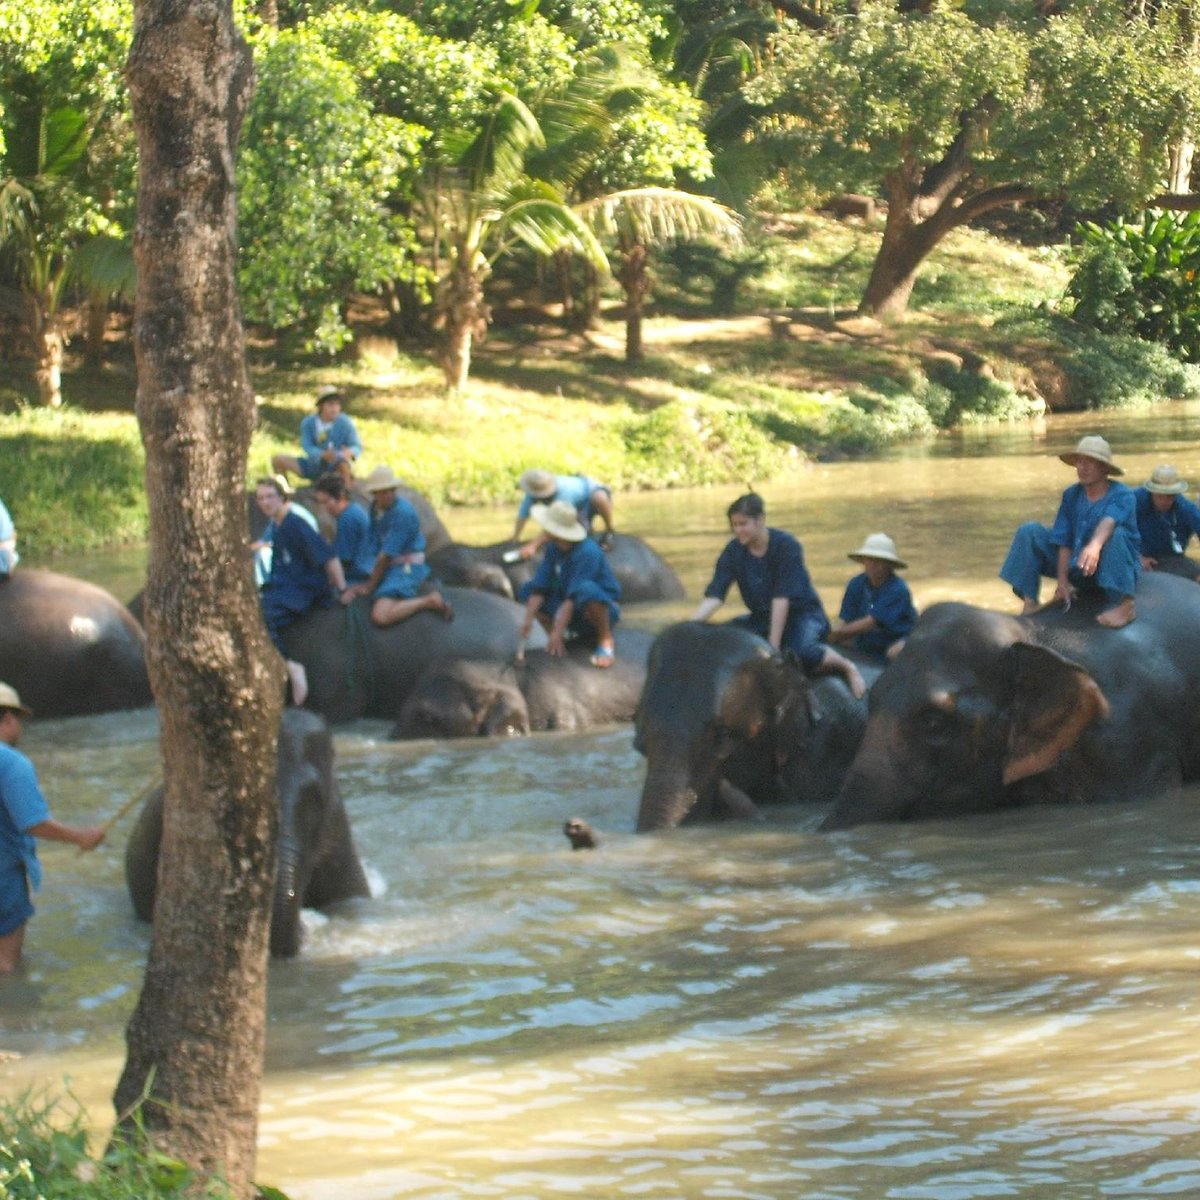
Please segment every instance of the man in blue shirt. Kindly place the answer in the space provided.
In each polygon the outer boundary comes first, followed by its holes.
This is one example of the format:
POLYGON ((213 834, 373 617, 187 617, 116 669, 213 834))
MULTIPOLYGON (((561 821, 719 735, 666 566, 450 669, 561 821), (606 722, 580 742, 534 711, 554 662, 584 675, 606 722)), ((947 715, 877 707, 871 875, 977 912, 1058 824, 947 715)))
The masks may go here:
POLYGON ((8 511, 2 500, 0 500, 0 580, 6 579, 16 565, 19 559, 16 548, 16 532, 14 524, 8 511))
POLYGON ((1200 507, 1186 498, 1187 484, 1172 465, 1157 466, 1147 481, 1134 491, 1137 523, 1140 537, 1140 565, 1147 570, 1161 570, 1195 580, 1200 580, 1200 564, 1186 555, 1185 551, 1192 534, 1200 534, 1200 507))
POLYGON ((301 424, 302 456, 275 455, 273 459, 273 470, 277 473, 289 472, 313 480, 328 471, 335 470, 349 480, 352 476, 353 461, 362 453, 362 444, 353 421, 341 411, 341 397, 338 388, 328 385, 319 389, 316 402, 317 411, 304 418, 301 424))
POLYGON ((1134 595, 1140 567, 1138 556, 1140 543, 1133 490, 1110 478, 1125 473, 1113 462, 1111 448, 1105 439, 1095 435, 1082 437, 1074 451, 1059 455, 1062 461, 1076 468, 1078 482, 1064 491, 1056 519, 1051 529, 1033 521, 1019 526, 999 575, 1023 601, 1024 614, 1037 610, 1041 576, 1055 577, 1056 587, 1052 603, 1068 604, 1076 588, 1101 591, 1106 606, 1095 619, 1104 626, 1118 629, 1136 618, 1134 595))
POLYGON ((526 612, 520 633, 523 642, 537 619, 548 631, 548 651, 555 656, 565 655, 567 631, 595 638, 596 645, 590 662, 598 668, 610 668, 615 660, 615 645, 612 630, 620 617, 620 587, 600 546, 589 538, 573 504, 563 499, 549 505, 534 505, 532 515, 548 536, 545 554, 534 575, 520 590, 518 598, 526 603, 526 612))
MULTIPOLYGON (((586 531, 590 531, 595 516, 599 516, 605 526, 600 542, 603 549, 610 548, 614 530, 612 496, 609 487, 582 474, 566 475, 555 475, 543 469, 532 469, 524 472, 519 479, 519 486, 524 493, 519 507, 512 539, 518 541, 535 504, 549 505, 556 501, 565 501, 574 506, 579 520, 586 531)), ((546 540, 544 532, 539 538, 521 548, 522 557, 529 558, 546 540)))
POLYGON ((87 851, 95 848, 105 837, 104 827, 72 827, 52 819, 31 761, 15 748, 21 737, 24 720, 32 715, 13 688, 0 682, 0 973, 11 973, 20 962, 26 925, 34 910, 29 897, 41 884, 41 870, 36 851, 35 838, 67 842, 87 851))
POLYGON ((330 472, 321 476, 315 486, 317 501, 335 523, 333 551, 341 561, 347 584, 363 582, 370 578, 376 555, 372 548, 370 518, 365 508, 354 501, 344 480, 340 475, 330 472))
POLYGON ((361 486, 372 496, 369 544, 373 562, 368 578, 347 588, 341 598, 345 604, 362 595, 372 596, 371 619, 376 626, 385 627, 399 622, 419 612, 432 611, 447 621, 453 620, 453 608, 438 589, 430 584, 430 570, 425 561, 425 541, 416 510, 410 502, 396 493, 402 483, 387 466, 374 470, 361 486))
POLYGON ((908 566, 898 555, 893 539, 884 533, 875 533, 867 537, 859 549, 847 556, 863 565, 863 572, 851 579, 845 591, 839 615, 842 624, 830 633, 830 641, 851 645, 859 651, 888 658, 896 656, 915 623, 917 615, 908 586, 895 572, 908 566))

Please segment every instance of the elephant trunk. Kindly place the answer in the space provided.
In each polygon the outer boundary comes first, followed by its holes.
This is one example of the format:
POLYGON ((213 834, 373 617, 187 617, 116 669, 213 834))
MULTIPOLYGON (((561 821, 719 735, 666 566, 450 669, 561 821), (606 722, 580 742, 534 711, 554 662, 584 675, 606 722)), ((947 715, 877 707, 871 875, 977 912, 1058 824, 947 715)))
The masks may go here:
POLYGON ((295 839, 285 836, 280 839, 278 850, 278 867, 274 893, 270 937, 270 952, 272 957, 281 958, 295 957, 299 952, 301 927, 300 914, 304 898, 304 881, 302 877, 302 861, 301 848, 295 839))
POLYGON ((894 733, 892 723, 882 721, 868 727, 866 737, 838 793, 833 809, 818 828, 822 831, 837 831, 865 823, 903 820, 910 814, 914 803, 913 790, 896 769, 889 749, 894 733))
POLYGON ((647 774, 642 790, 637 827, 638 832, 672 828, 680 824, 689 814, 699 799, 699 794, 691 779, 685 762, 663 762, 654 754, 648 758, 647 774))

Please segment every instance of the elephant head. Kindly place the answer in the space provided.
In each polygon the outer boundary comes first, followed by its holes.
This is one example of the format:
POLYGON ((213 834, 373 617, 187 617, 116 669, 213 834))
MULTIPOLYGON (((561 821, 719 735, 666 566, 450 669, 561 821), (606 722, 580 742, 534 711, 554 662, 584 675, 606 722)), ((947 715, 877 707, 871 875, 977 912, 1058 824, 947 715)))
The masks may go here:
POLYGON ((500 662, 469 660, 455 660, 433 665, 424 672, 404 704, 392 733, 396 738, 496 736, 526 735, 530 732, 529 711, 513 666, 500 662))
POLYGON ((902 652, 871 691, 867 729, 834 807, 821 829, 834 830, 869 821, 904 820, 984 811, 1022 802, 1039 776, 1051 770, 1093 724, 1107 716, 1110 707, 1099 685, 1086 669, 1053 650, 1029 641, 1027 628, 1012 618, 958 604, 939 604, 924 613, 902 652))

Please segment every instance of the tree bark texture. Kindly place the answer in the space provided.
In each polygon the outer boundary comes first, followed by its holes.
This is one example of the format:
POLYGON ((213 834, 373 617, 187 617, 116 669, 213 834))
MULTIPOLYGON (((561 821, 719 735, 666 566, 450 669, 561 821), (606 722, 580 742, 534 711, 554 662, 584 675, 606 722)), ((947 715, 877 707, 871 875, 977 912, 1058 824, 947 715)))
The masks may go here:
POLYGON ((644 358, 643 341, 643 322, 645 299, 651 287, 651 282, 648 267, 649 251, 646 245, 635 241, 621 248, 621 264, 616 275, 625 295, 625 324, 626 328, 625 361, 629 364, 640 364, 644 358))
POLYGON ((470 265, 470 253, 461 249, 453 260, 454 266, 444 283, 439 300, 440 318, 443 330, 442 366, 448 389, 455 394, 465 391, 469 378, 473 341, 484 337, 491 319, 491 311, 485 300, 482 280, 470 265))
POLYGON ((35 357, 35 378, 39 405, 56 408, 62 406, 61 375, 65 346, 62 328, 53 300, 52 289, 48 286, 44 291, 35 291, 29 295, 27 304, 30 338, 35 357))
POLYGON ((137 411, 145 452, 151 537, 145 602, 150 676, 160 715, 166 792, 159 881, 151 945, 141 997, 127 1027, 127 1061, 113 1101, 124 1126, 142 1098, 141 1120, 154 1143, 204 1174, 221 1174, 237 1196, 252 1195, 265 1025, 266 967, 276 828, 275 743, 283 695, 283 665, 266 638, 246 552, 245 469, 254 415, 235 280, 234 148, 253 88, 252 57, 233 24, 230 0, 135 0, 134 36, 127 68, 140 161, 135 253, 138 277, 134 332, 138 371, 137 411))

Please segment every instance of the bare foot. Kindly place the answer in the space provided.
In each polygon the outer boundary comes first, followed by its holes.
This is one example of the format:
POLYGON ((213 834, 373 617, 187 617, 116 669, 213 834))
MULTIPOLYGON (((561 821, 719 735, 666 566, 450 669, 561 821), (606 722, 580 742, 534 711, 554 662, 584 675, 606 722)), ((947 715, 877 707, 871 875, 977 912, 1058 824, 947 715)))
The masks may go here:
POLYGON ((308 694, 308 686, 305 668, 302 664, 293 660, 286 660, 286 666, 291 686, 292 696, 294 705, 298 707, 303 706, 308 694))
POLYGON ((1021 615, 1029 615, 1038 611, 1042 607, 1036 599, 1024 598, 1021 615))
POLYGON ((867 693, 867 687, 863 678, 855 665, 848 662, 844 677, 853 697, 860 700, 867 693))
POLYGON ((448 623, 453 621, 454 617, 453 607, 441 592, 430 592, 426 608, 440 615, 444 621, 448 623))
POLYGON ((1121 602, 1112 608, 1101 612, 1096 618, 1097 623, 1109 628, 1120 628, 1132 622, 1136 616, 1135 603, 1133 597, 1125 597, 1121 602))

